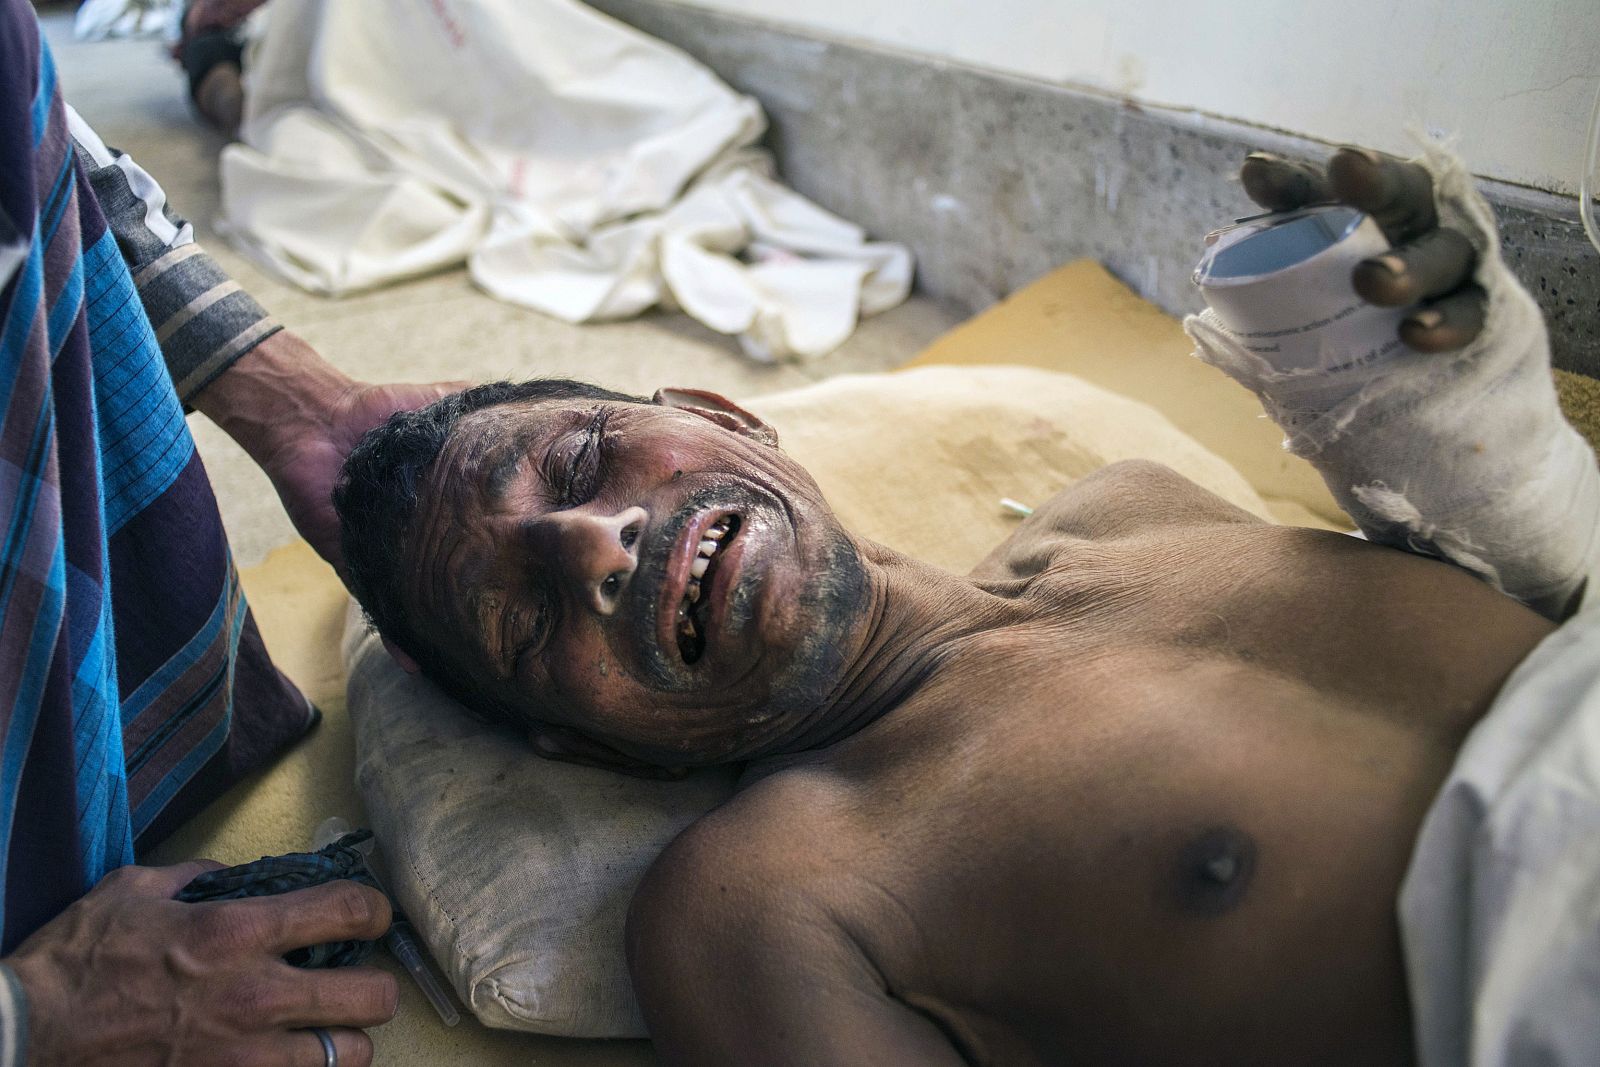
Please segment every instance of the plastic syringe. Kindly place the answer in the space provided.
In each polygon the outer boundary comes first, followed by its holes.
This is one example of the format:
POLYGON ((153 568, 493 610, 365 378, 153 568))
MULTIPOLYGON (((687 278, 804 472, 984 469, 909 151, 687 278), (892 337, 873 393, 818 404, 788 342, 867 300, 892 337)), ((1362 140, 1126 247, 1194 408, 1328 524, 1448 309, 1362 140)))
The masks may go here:
MULTIPOLYGON (((445 1026, 452 1027, 459 1023, 460 1017, 449 994, 434 976, 421 949, 414 929, 403 913, 396 911, 394 920, 383 941, 394 958, 408 973, 432 1006, 445 1026)), ((314 838, 314 847, 320 848, 339 839, 351 830, 348 824, 337 816, 324 821, 319 827, 314 838)), ((379 889, 393 901, 393 897, 373 862, 375 839, 369 839, 353 847, 365 857, 368 872, 379 889)))

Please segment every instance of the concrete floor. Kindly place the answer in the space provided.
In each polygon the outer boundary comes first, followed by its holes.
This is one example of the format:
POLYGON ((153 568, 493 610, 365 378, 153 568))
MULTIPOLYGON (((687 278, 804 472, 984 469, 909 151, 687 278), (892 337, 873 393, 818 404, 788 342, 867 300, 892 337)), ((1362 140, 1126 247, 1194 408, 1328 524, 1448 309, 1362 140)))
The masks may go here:
MULTIPOLYGON (((496 379, 555 375, 591 380, 614 388, 647 393, 666 383, 715 389, 736 398, 787 389, 840 373, 881 371, 904 363, 955 322, 953 315, 921 298, 863 323, 847 344, 830 356, 809 363, 762 366, 742 357, 734 340, 714 333, 683 315, 652 314, 626 323, 575 326, 491 299, 475 289, 462 268, 370 293, 335 300, 307 294, 256 267, 226 243, 214 226, 219 207, 216 157, 224 142, 193 118, 179 71, 153 39, 78 43, 71 38, 71 8, 47 7, 41 13, 66 98, 108 143, 128 153, 164 185, 174 208, 194 224, 198 238, 234 277, 284 323, 308 339, 325 357, 355 377, 376 380, 496 379)), ((272 549, 295 536, 266 479, 234 444, 201 416, 189 420, 216 491, 236 557, 243 567, 258 562, 272 549)))

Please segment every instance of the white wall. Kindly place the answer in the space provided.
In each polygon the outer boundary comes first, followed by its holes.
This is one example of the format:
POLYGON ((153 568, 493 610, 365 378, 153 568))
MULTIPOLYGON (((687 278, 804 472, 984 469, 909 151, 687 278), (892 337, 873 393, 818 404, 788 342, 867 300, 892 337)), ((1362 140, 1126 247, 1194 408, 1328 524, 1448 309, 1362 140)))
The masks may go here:
POLYGON ((1032 78, 1132 96, 1142 103, 1188 109, 1334 142, 1355 142, 1393 151, 1407 150, 1407 124, 1455 132, 1468 163, 1481 175, 1562 192, 1576 191, 1590 109, 1600 78, 1600 0, 1054 0, 682 0, 694 6, 748 15, 834 36, 935 56, 1032 78))

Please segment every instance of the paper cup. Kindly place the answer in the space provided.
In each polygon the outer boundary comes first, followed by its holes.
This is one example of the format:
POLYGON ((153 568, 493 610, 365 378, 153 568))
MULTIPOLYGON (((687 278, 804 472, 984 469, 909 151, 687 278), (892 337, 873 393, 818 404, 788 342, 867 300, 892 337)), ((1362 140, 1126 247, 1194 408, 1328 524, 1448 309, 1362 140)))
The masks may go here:
POLYGON ((1405 350, 1396 330, 1407 309, 1380 308, 1363 301, 1352 288, 1352 273, 1359 262, 1390 248, 1375 221, 1351 207, 1330 205, 1248 219, 1211 234, 1193 279, 1223 324, 1246 349, 1289 377, 1273 383, 1273 397, 1290 409, 1325 410, 1357 390, 1379 363, 1405 350))

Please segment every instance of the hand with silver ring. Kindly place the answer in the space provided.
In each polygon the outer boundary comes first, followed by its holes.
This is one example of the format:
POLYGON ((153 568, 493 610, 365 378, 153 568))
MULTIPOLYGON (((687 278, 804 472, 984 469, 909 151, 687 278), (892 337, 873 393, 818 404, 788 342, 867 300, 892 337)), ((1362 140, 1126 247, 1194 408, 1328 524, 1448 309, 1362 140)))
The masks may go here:
POLYGON ((270 896, 194 903, 178 901, 174 896, 196 876, 221 864, 193 862, 163 868, 125 867, 113 872, 54 920, 39 929, 4 960, 28 998, 30 1067, 204 1067, 220 1063, 292 1064, 296 1067, 370 1067, 374 1045, 363 1029, 381 1025, 395 1015, 400 991, 392 975, 373 965, 309 971, 289 965, 282 957, 294 949, 326 942, 381 939, 392 921, 388 900, 379 891, 347 880, 270 896))

